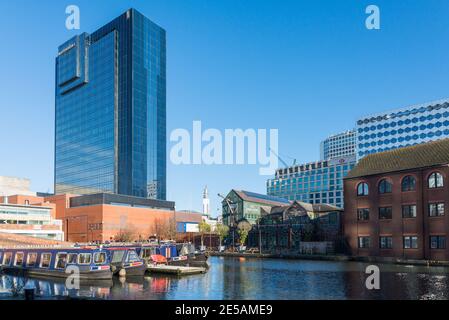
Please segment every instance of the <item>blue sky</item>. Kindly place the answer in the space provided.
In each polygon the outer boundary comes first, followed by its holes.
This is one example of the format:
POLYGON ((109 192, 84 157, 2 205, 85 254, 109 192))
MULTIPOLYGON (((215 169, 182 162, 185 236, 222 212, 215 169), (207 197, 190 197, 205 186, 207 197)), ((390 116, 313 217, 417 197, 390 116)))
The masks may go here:
MULTIPOLYGON (((319 159, 319 142, 328 135, 353 128, 357 118, 366 114, 442 98, 449 96, 449 1, 384 1, 374 0, 320 1, 218 0, 76 1, 1 1, 0 6, 0 30, 2 42, 0 53, 0 132, 1 140, 0 175, 29 177, 35 191, 53 191, 54 73, 54 60, 58 45, 79 32, 92 32, 130 7, 135 8, 167 30, 167 134, 177 127, 191 129, 193 120, 201 120, 204 128, 279 128, 279 152, 288 161, 295 157, 300 163, 319 159), (65 27, 65 7, 71 4, 77 4, 81 11, 81 31, 68 31, 65 27), (370 4, 379 5, 381 13, 381 30, 370 31, 365 28, 365 8, 370 4)), ((266 177, 258 175, 258 166, 175 166, 168 163, 168 198, 177 202, 177 209, 200 209, 202 187, 208 185, 211 197, 211 208, 215 215, 220 205, 217 193, 226 193, 232 188, 251 190, 264 193, 266 177)))

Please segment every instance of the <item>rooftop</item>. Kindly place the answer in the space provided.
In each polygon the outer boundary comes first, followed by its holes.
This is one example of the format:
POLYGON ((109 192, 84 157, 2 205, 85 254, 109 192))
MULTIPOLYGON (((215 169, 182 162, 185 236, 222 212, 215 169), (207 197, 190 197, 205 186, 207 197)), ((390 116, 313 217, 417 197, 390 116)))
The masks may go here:
MULTIPOLYGON (((327 204, 312 204, 304 202, 298 201, 294 201, 291 205, 295 205, 293 204, 295 203, 299 204, 302 207, 308 212, 317 213, 321 213, 335 211, 343 211, 343 209, 333 205, 327 204)), ((280 213, 290 206, 290 205, 285 205, 281 206, 273 207, 270 213, 280 213)))
POLYGON ((3 248, 7 247, 9 248, 19 246, 24 247, 28 246, 32 247, 45 246, 68 246, 72 245, 72 243, 53 240, 46 239, 15 234, 7 233, 0 232, 0 248, 3 247, 3 248))
POLYGON ((360 117, 358 121, 358 125, 361 125, 363 121, 371 118, 375 118, 380 117, 380 121, 388 119, 393 114, 399 114, 402 112, 404 112, 412 110, 418 110, 421 108, 427 108, 435 106, 440 105, 447 107, 449 103, 449 98, 445 98, 443 99, 427 102, 420 104, 409 105, 404 107, 394 109, 382 112, 372 114, 363 116, 364 117, 360 117))
POLYGON ((160 200, 144 198, 132 196, 115 194, 105 193, 97 193, 99 194, 94 194, 78 196, 70 198, 70 207, 74 207, 89 206, 105 204, 112 205, 119 205, 137 207, 148 208, 163 209, 174 210, 175 206, 175 203, 171 201, 160 200))
POLYGON ((286 205, 290 204, 290 201, 286 199, 278 197, 268 195, 260 194, 253 192, 246 191, 234 190, 239 197, 246 201, 250 201, 260 203, 271 205, 286 205))
POLYGON ((369 155, 361 159, 354 169, 349 172, 345 179, 355 178, 365 176, 415 169, 419 168, 436 166, 449 164, 449 139, 443 139, 435 141, 411 146, 369 155))

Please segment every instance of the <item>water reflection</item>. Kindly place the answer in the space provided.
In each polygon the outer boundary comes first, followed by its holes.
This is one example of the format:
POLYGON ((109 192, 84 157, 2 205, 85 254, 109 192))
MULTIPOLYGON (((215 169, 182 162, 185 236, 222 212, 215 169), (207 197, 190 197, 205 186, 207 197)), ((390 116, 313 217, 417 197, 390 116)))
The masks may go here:
MULTIPOLYGON (((365 270, 367 264, 361 263, 347 262, 305 261, 290 260, 210 257, 211 269, 206 274, 183 277, 162 276, 130 277, 125 279, 115 278, 111 281, 83 283, 79 290, 68 290, 63 280, 58 281, 33 278, 29 280, 36 287, 38 294, 44 297, 65 296, 76 298, 120 299, 217 299, 339 299, 449 299, 449 269, 440 267, 422 267, 387 265, 378 265, 381 271, 380 290, 367 290, 365 286, 366 275, 365 270)), ((21 279, 0 275, 0 296, 8 293, 11 280, 16 281, 21 279)))

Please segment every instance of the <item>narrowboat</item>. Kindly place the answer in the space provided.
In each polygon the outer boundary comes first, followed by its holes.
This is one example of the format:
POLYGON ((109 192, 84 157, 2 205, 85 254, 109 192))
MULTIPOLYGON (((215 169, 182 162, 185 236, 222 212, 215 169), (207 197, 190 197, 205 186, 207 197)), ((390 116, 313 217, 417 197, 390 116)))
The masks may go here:
POLYGON ((143 276, 146 271, 146 266, 143 260, 139 256, 136 251, 134 247, 128 247, 125 246, 121 247, 106 247, 105 249, 108 253, 110 259, 111 269, 114 275, 127 276, 143 276))
POLYGON ((178 244, 171 242, 167 242, 159 244, 141 244, 134 247, 139 256, 144 260, 147 265, 153 262, 151 257, 155 255, 160 255, 166 258, 168 265, 181 266, 187 266, 208 267, 207 258, 208 258, 206 254, 195 251, 194 244, 178 244))
POLYGON ((209 268, 208 257, 207 253, 195 250, 194 244, 189 243, 185 243, 183 244, 177 244, 177 249, 179 253, 179 256, 187 257, 187 259, 181 261, 173 260, 170 264, 180 266, 186 265, 194 267, 200 267, 209 268))
POLYGON ((80 281, 90 280, 108 280, 112 279, 112 274, 110 266, 110 261, 106 251, 99 248, 25 248, 15 248, 13 249, 0 249, 0 258, 1 272, 26 276, 66 278, 72 274, 73 267, 77 267, 79 271, 80 281))

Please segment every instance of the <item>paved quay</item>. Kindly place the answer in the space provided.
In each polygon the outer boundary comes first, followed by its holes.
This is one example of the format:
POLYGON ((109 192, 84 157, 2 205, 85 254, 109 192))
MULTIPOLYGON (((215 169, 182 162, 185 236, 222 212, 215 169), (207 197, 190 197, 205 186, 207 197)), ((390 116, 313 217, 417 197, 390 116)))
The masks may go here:
POLYGON ((275 254, 267 253, 250 253, 228 252, 210 252, 209 256, 236 257, 260 258, 283 259, 309 260, 322 261, 335 261, 339 262, 350 261, 356 262, 379 263, 405 265, 430 266, 440 266, 449 267, 449 261, 443 261, 418 260, 410 259, 403 259, 384 257, 355 257, 344 255, 309 255, 289 253, 279 253, 275 254))

